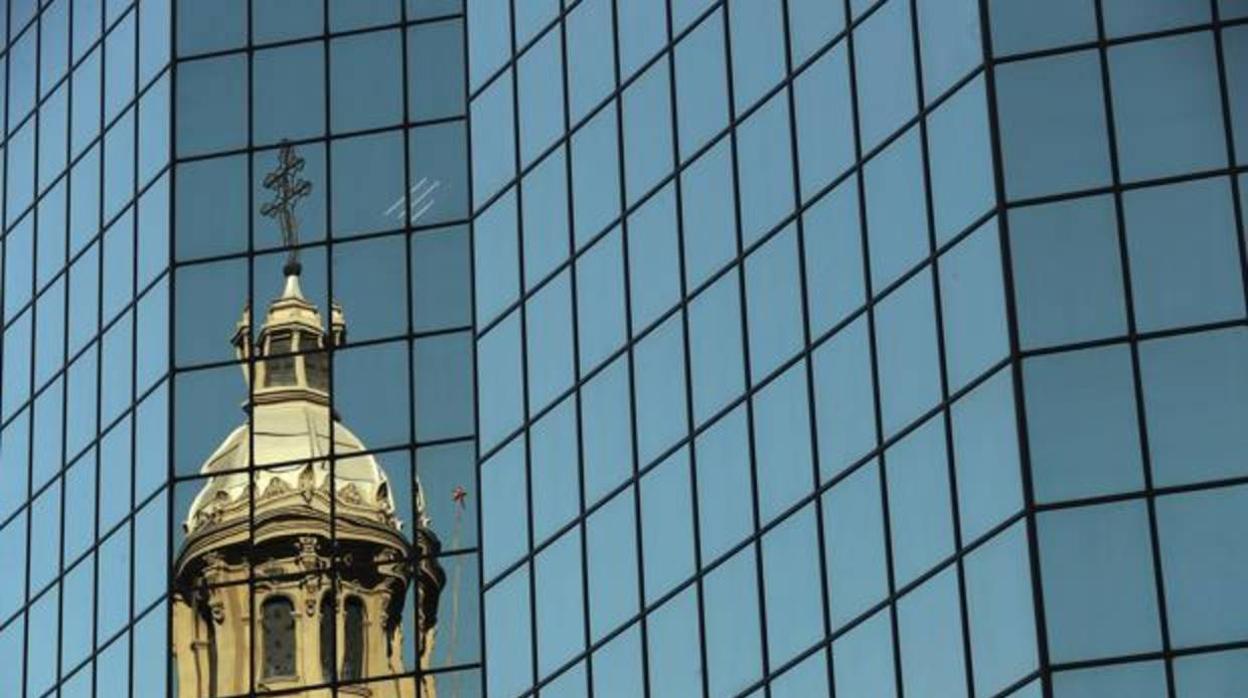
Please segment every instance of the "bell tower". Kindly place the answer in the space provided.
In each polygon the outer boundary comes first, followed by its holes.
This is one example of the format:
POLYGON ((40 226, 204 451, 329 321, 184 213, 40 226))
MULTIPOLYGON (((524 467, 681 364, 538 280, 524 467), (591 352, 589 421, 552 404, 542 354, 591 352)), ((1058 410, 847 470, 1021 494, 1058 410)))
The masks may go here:
MULTIPOLYGON (((248 421, 235 429, 200 467, 206 481, 185 515, 185 541, 174 564, 175 589, 172 600, 172 638, 178 698, 213 698, 255 692, 288 691, 290 696, 329 698, 331 681, 344 693, 381 698, 416 698, 416 683, 404 674, 404 643, 414 642, 416 662, 426 668, 434 647, 438 602, 446 577, 436 558, 441 543, 430 529, 418 483, 411 537, 403 531, 386 473, 360 440, 330 411, 327 351, 345 342, 346 326, 341 309, 333 304, 328 332, 317 307, 302 295, 298 258, 291 250, 282 294, 269 305, 262 325, 253 335, 251 311, 245 308, 232 339, 249 384, 248 421), (403 613, 411 611, 416 638, 404 639, 403 613)), ((295 225, 290 210, 308 184, 282 185, 270 174, 265 183, 288 187, 273 206, 284 231, 295 225)), ((297 177, 301 163, 284 147, 276 175, 297 177)), ((432 678, 425 676, 418 695, 437 698, 432 678)))

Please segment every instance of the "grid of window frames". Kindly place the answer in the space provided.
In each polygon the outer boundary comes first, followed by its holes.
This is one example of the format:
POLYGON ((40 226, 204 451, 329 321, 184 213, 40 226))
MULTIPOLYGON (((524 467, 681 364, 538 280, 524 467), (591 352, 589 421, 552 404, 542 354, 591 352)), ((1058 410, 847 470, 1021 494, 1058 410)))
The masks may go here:
MULTIPOLYGON (((171 464, 174 486, 169 553, 176 555, 186 538, 181 526, 194 498, 208 484, 199 469, 231 430, 252 418, 238 407, 247 400, 254 359, 238 359, 230 339, 245 308, 250 306, 254 336, 270 303, 281 294, 287 253, 278 223, 260 210, 273 197, 264 180, 278 165, 279 145, 290 145, 305 164, 299 176, 311 183, 311 193, 296 206, 302 294, 317 306, 329 332, 331 300, 342 307, 349 341, 342 345, 285 348, 325 367, 334 430, 350 429, 386 473, 398 516, 411 543, 420 499, 441 545, 436 562, 448 579, 439 602, 437 640, 429 667, 440 695, 480 694, 480 622, 472 375, 471 296, 462 7, 454 0, 264 2, 183 0, 175 9, 176 80, 174 89, 173 282, 171 464)), ((417 591, 409 588, 402 617, 402 674, 360 676, 347 639, 342 665, 320 659, 321 675, 299 677, 297 692, 309 686, 363 690, 418 690, 417 591)), ((271 673, 290 674, 296 664, 294 656, 268 664, 278 628, 311 621, 269 602, 256 590, 272 573, 255 565, 246 582, 256 613, 249 633, 256 650, 245 682, 264 695, 280 695, 265 684, 271 673)), ((249 429, 244 462, 236 468, 274 472, 291 466, 257 450, 255 432, 249 429)), ((334 558, 333 584, 381 571, 380 562, 334 558)), ((320 633, 328 654, 362 622, 347 597, 340 611, 344 633, 320 633)), ((359 460, 361 451, 337 457, 341 435, 328 437, 331 478, 339 465, 359 460)), ((169 677, 169 695, 178 695, 177 678, 169 677)))
POLYGON ((168 1, 29 0, 8 2, 0 11, 3 129, 0 142, 3 163, 2 332, 0 339, 0 649, 6 668, 0 675, 0 694, 7 696, 92 696, 92 686, 134 686, 138 696, 164 692, 164 662, 142 659, 164 656, 165 537, 168 500, 166 460, 160 451, 146 452, 135 444, 159 443, 166 431, 170 124, 170 9, 168 1))
POLYGON ((1241 1, 809 0, 475 0, 466 6, 487 691, 490 698, 574 696, 1234 696, 1248 677, 1248 569, 1241 548, 1248 502, 1244 220, 1248 128, 1248 5, 1241 1))

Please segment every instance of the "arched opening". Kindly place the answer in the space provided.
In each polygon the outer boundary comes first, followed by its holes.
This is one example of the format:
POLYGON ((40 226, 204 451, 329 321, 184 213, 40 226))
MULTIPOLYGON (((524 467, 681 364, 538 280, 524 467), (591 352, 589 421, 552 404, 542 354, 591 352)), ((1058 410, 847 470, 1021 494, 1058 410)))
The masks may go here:
POLYGON ((263 678, 293 677, 296 673, 295 668, 296 646, 294 608, 293 602, 284 597, 276 596, 263 601, 261 617, 263 656, 262 654, 263 678))
POLYGON ((323 596, 320 605, 319 631, 320 649, 320 662, 323 681, 328 682, 334 680, 333 671, 336 648, 334 606, 332 594, 328 593, 323 596))
POLYGON ((364 643, 364 604, 358 597, 347 597, 344 607, 344 653, 342 673, 343 680, 351 680, 363 678, 364 643))

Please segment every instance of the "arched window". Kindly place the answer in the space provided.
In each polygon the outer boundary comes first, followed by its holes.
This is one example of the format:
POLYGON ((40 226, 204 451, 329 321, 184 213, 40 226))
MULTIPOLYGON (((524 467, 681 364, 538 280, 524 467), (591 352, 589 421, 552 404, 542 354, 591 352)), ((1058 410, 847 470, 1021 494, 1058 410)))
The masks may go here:
POLYGON ((262 604, 263 678, 291 677, 295 675, 295 666, 296 649, 294 607, 292 602, 284 597, 277 596, 266 599, 262 604))
POLYGON ((320 661, 323 681, 328 682, 333 680, 333 668, 335 661, 336 646, 334 607, 332 595, 327 593, 322 599, 320 606, 319 636, 320 640, 320 661))
POLYGON ((344 608, 344 655, 342 673, 342 680, 351 680, 363 678, 364 640, 364 604, 358 597, 347 597, 344 608))

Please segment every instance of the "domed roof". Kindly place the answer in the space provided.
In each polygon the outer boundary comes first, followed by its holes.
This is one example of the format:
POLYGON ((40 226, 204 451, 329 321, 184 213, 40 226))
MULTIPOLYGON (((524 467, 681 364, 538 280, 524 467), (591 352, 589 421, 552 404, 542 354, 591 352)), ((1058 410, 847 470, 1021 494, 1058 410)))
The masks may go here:
MULTIPOLYGON (((395 506, 386 474, 375 458, 370 454, 355 455, 365 450, 364 444, 340 422, 331 422, 327 406, 303 400, 257 405, 251 422, 238 427, 226 438, 201 468, 201 474, 212 475, 189 507, 184 529, 191 534, 211 517, 204 516, 205 510, 215 505, 232 503, 248 496, 248 482, 254 479, 256 493, 269 492, 271 487, 294 490, 310 486, 315 489, 327 489, 330 476, 330 439, 332 430, 334 459, 333 476, 336 495, 349 491, 387 516, 394 514, 395 506), (275 486, 273 480, 283 481, 275 486)), ((402 523, 395 519, 395 529, 402 523)))
MULTIPOLYGON (((250 515, 248 498, 251 491, 269 507, 300 506, 298 497, 281 497, 296 490, 307 495, 303 505, 313 505, 313 492, 328 493, 332 462, 333 495, 345 506, 338 514, 364 515, 394 530, 401 529, 387 477, 376 458, 366 453, 366 446, 330 413, 326 350, 345 341, 345 322, 336 303, 331 310, 331 329, 327 338, 318 308, 301 295, 297 265, 288 273, 282 295, 270 304, 266 319, 253 343, 249 309, 245 309, 233 339, 239 358, 245 361, 243 375, 252 383, 249 420, 231 432, 200 468, 201 474, 210 476, 190 506, 183 526, 188 535, 223 519, 233 520, 250 515)), ((418 486, 416 526, 427 526, 418 486)), ((328 497, 316 505, 327 514, 328 497)))

